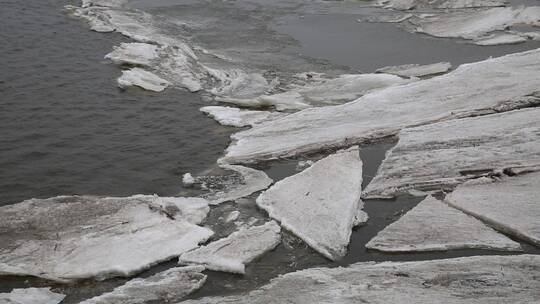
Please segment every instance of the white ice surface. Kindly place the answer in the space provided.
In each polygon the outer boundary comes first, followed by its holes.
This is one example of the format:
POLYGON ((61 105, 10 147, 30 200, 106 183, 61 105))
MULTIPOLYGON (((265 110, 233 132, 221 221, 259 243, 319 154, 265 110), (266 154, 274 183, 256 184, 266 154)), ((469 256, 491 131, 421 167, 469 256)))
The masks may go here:
POLYGON ((482 220, 496 229, 538 246, 540 246, 540 207, 539 199, 540 195, 540 173, 536 172, 513 177, 508 177, 499 182, 487 183, 477 183, 475 184, 467 183, 457 187, 455 191, 448 195, 445 199, 447 203, 461 210, 482 220))
POLYGON ((61 302, 65 297, 65 295, 57 293, 50 291, 50 288, 25 288, 23 289, 14 289, 9 293, 0 293, 0 303, 3 304, 57 304, 61 302))
POLYGON ((0 275, 30 275, 58 281, 71 281, 80 279, 91 278, 100 280, 116 276, 130 276, 161 262, 169 260, 186 251, 193 249, 213 235, 213 231, 193 224, 200 222, 209 210, 206 202, 199 198, 165 198, 139 195, 125 198, 100 198, 84 196, 64 196, 47 199, 31 199, 18 204, 0 207, 0 229, 5 236, 0 244, 0 275))
POLYGON ((238 295, 209 297, 183 302, 185 304, 237 303, 254 304, 286 303, 304 304, 313 303, 335 304, 356 304, 361 303, 384 304, 496 304, 505 304, 509 303, 532 304, 539 298, 540 283, 539 276, 540 255, 517 255, 515 256, 478 256, 438 260, 408 262, 358 263, 346 267, 326 268, 313 268, 283 275, 273 280, 268 284, 256 290, 238 295))
POLYGON ((378 73, 383 73, 392 74, 404 77, 419 77, 437 74, 445 73, 451 68, 451 64, 448 62, 440 62, 433 64, 426 65, 410 64, 406 65, 385 67, 381 68, 376 71, 378 73))
POLYGON ((369 92, 391 86, 408 83, 412 81, 394 75, 382 74, 347 74, 331 79, 327 79, 321 78, 313 82, 285 92, 272 95, 262 95, 256 98, 248 99, 223 100, 223 101, 247 107, 263 107, 274 106, 278 111, 291 110, 300 110, 315 106, 323 106, 341 104, 351 101, 369 92))
POLYGON ((118 80, 118 86, 121 88, 126 88, 132 86, 137 86, 146 90, 160 92, 167 88, 171 83, 164 79, 163 79, 156 75, 140 68, 133 68, 131 69, 122 71, 122 76, 118 80))
POLYGON ((144 66, 150 66, 153 62, 159 58, 159 47, 153 44, 143 43, 122 43, 120 46, 114 47, 114 51, 104 56, 107 59, 109 59, 116 64, 126 64, 144 66))
POLYGON ((257 205, 268 212, 269 216, 279 221, 284 228, 290 231, 306 242, 311 247, 329 259, 338 260, 346 254, 353 226, 360 223, 358 219, 366 220, 367 216, 358 217, 362 213, 363 203, 360 199, 362 180, 362 162, 359 156, 358 146, 349 149, 340 151, 314 163, 312 166, 297 174, 284 179, 276 183, 257 198, 257 205))
POLYGON ((517 251, 521 250, 520 244, 497 232, 480 221, 456 209, 450 207, 434 197, 429 196, 414 208, 380 232, 366 244, 366 248, 389 252, 435 251, 457 249, 483 249, 517 251))
POLYGON ((212 106, 201 107, 200 111, 201 111, 217 121, 218 122, 223 125, 236 127, 240 127, 251 126, 270 120, 279 118, 285 116, 286 114, 276 112, 262 111, 243 110, 236 108, 230 107, 212 106))
POLYGON ((190 267, 178 267, 169 269, 146 278, 139 278, 133 279, 109 292, 82 302, 79 304, 137 304, 156 303, 157 300, 161 303, 172 303, 178 301, 202 287, 206 280, 207 276, 201 273, 205 268, 201 266, 192 266, 190 267))
POLYGON ((245 273, 245 265, 269 251, 275 248, 281 242, 280 231, 280 227, 273 221, 260 226, 256 226, 245 229, 241 229, 225 238, 223 238, 191 251, 182 254, 179 258, 180 264, 197 264, 202 265, 211 270, 243 274, 245 273))
POLYGON ((222 191, 215 191, 208 195, 203 196, 208 200, 210 204, 215 205, 228 201, 232 201, 244 197, 261 190, 265 189, 272 184, 273 180, 270 178, 262 171, 243 166, 223 164, 219 166, 224 169, 237 172, 241 177, 241 181, 232 185, 226 186, 222 191))
POLYGON ((429 125, 405 129, 400 132, 398 144, 388 152, 375 177, 365 189, 365 197, 388 197, 410 189, 425 190, 432 190, 449 188, 469 179, 498 172, 508 168, 517 167, 532 167, 540 165, 540 108, 531 108, 490 115, 447 121, 429 125))
POLYGON ((353 102, 342 105, 308 109, 265 123, 232 135, 233 142, 222 161, 232 163, 246 163, 277 158, 330 147, 346 146, 396 134, 401 129, 405 127, 427 124, 439 121, 476 115, 481 113, 510 110, 531 102, 519 98, 539 90, 540 51, 538 49, 459 66, 456 70, 444 75, 400 86, 389 87, 363 96, 353 102))

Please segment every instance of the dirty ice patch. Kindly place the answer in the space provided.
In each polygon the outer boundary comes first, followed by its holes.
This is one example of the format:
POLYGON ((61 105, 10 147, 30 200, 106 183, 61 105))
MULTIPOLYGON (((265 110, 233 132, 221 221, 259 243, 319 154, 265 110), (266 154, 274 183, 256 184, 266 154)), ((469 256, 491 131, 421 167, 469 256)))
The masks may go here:
POLYGON ((480 221, 464 213, 445 204, 432 196, 429 196, 398 220, 388 226, 367 243, 366 248, 389 252, 441 251, 456 249, 480 249, 518 251, 522 250, 520 244, 497 232, 480 221))
POLYGON ((487 223, 491 226, 498 230, 540 247, 540 205, 537 200, 540 194, 540 173, 536 172, 513 177, 507 177, 498 182, 478 183, 467 183, 457 187, 455 191, 448 195, 445 200, 448 204, 461 210, 487 223))
POLYGON ((208 203, 199 198, 187 199, 165 198, 140 195, 123 198, 102 198, 86 196, 63 196, 46 199, 32 199, 13 205, 0 207, 0 230, 5 233, 0 246, 0 275, 29 275, 62 282, 90 278, 101 280, 117 276, 129 276, 195 248, 214 234, 211 230, 196 225, 208 212, 208 203))
POLYGON ((251 292, 236 295, 208 297, 184 302, 185 304, 252 303, 393 303, 404 304, 408 303, 425 304, 439 303, 454 304, 468 304, 472 301, 477 304, 506 303, 531 303, 537 298, 540 285, 539 275, 540 255, 518 255, 514 256, 477 256, 438 260, 407 262, 357 263, 346 267, 326 268, 312 268, 283 275, 273 280, 268 284, 251 292))
POLYGON ((276 183, 257 198, 257 205, 268 212, 270 217, 279 221, 282 226, 296 235, 321 254, 332 260, 338 260, 346 254, 353 226, 359 224, 359 220, 367 220, 367 216, 359 216, 363 203, 360 199, 362 180, 362 162, 359 156, 358 146, 345 150, 340 151, 314 163, 312 166, 297 174, 284 179, 276 183))
POLYGON ((206 280, 207 276, 201 273, 206 269, 201 266, 194 266, 190 267, 178 267, 169 269, 146 278, 139 278, 133 279, 109 292, 82 302, 79 304, 149 304, 158 301, 166 303, 174 303, 181 300, 188 295, 194 292, 202 287, 206 280))
MULTIPOLYGON (((503 113, 448 121, 402 130, 399 134, 399 143, 388 152, 375 177, 365 189, 365 197, 385 197, 392 196, 410 189, 425 190, 451 189, 452 187, 469 179, 501 172, 505 169, 515 167, 528 167, 540 164, 540 122, 538 118, 540 114, 540 108, 532 108, 503 113)), ((529 97, 536 98, 536 102, 540 102, 540 97, 529 97)))
POLYGON ((281 241, 280 233, 281 229, 274 221, 272 221, 260 226, 255 226, 248 228, 242 228, 238 231, 233 233, 227 237, 216 241, 183 254, 179 258, 180 264, 197 264, 202 265, 211 270, 244 274, 245 272, 245 265, 269 251, 274 249, 281 241))
POLYGON ((475 63, 461 65, 455 70, 444 75, 403 85, 386 88, 367 94, 352 102, 342 105, 306 109, 279 119, 255 126, 251 129, 232 134, 233 142, 228 148, 222 161, 233 163, 248 163, 296 155, 300 153, 319 150, 326 148, 346 146, 394 135, 402 128, 488 113, 506 111, 540 103, 538 98, 524 97, 538 91, 540 80, 537 73, 540 68, 540 49, 508 55, 475 63))
POLYGON ((57 293, 50 291, 50 288, 26 288, 22 289, 14 289, 9 293, 0 293, 0 303, 5 304, 57 304, 63 301, 65 295, 57 293))

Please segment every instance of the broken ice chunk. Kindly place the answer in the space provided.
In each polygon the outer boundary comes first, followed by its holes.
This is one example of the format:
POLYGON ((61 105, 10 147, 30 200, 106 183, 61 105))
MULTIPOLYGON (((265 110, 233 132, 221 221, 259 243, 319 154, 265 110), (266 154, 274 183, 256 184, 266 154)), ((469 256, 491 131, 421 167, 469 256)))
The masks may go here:
POLYGON ((150 66, 154 60, 159 58, 158 50, 158 46, 153 44, 143 43, 122 43, 119 47, 114 47, 114 51, 106 55, 105 58, 110 60, 116 64, 126 64, 144 66, 150 66))
POLYGON ((448 195, 445 200, 448 204, 461 210, 483 221, 498 230, 540 247, 540 205, 537 200, 540 195, 540 173, 536 172, 513 177, 508 177, 499 182, 485 183, 475 184, 467 183, 457 187, 455 191, 448 195))
POLYGON ((475 40, 475 44, 487 46, 488 45, 514 44, 521 43, 526 41, 528 40, 527 36, 510 33, 498 33, 486 37, 482 37, 475 40))
POLYGON ((433 197, 429 196, 395 222, 388 226, 367 243, 366 247, 370 249, 376 249, 381 251, 390 252, 431 251, 472 248, 477 249, 483 249, 517 251, 521 250, 521 245, 498 233, 478 220, 461 212, 447 205, 433 197))
POLYGON ((203 112, 223 125, 229 126, 238 127, 252 126, 259 123, 270 120, 285 116, 286 114, 274 112, 264 111, 260 111, 242 110, 237 108, 216 106, 207 106, 200 109, 203 112))
POLYGON ((86 196, 63 196, 46 199, 32 199, 13 205, 0 207, 0 229, 3 233, 0 245, 0 275, 30 275, 62 282, 88 278, 92 278, 100 280, 116 276, 130 276, 160 262, 166 261, 196 247, 214 234, 211 230, 194 225, 208 212, 208 204, 199 198, 192 199, 184 198, 180 199, 138 195, 124 198, 102 198, 86 196))
POLYGON ((182 182, 184 186, 188 187, 193 185, 196 182, 192 175, 189 173, 185 173, 182 178, 182 182))
POLYGON ((230 212, 225 219, 225 222, 230 223, 228 222, 236 221, 238 218, 240 214, 240 212, 236 210, 231 212, 230 212))
POLYGON ((183 264, 189 264, 191 263, 204 265, 207 268, 212 270, 244 274, 245 270, 245 265, 269 251, 275 248, 280 242, 280 227, 273 220, 263 225, 252 227, 245 229, 241 229, 225 238, 218 240, 207 245, 185 253, 179 257, 179 262, 183 264))
POLYGON ((343 257, 346 253, 353 226, 368 219, 364 216, 358 217, 359 211, 363 207, 363 203, 360 199, 362 180, 362 162, 359 156, 358 146, 349 149, 340 151, 316 162, 310 167, 299 173, 278 182, 258 197, 257 205, 268 212, 269 216, 279 221, 283 227, 289 230, 303 240, 314 249, 329 259, 337 260, 343 257))
POLYGON ((412 64, 397 66, 384 67, 375 71, 378 73, 383 73, 392 74, 404 77, 420 77, 437 74, 445 73, 451 68, 451 64, 448 62, 440 62, 438 63, 426 65, 412 64))
POLYGON ((171 83, 163 79, 152 73, 147 71, 140 68, 133 68, 131 69, 122 71, 122 76, 118 80, 118 86, 121 88, 126 88, 132 86, 137 86, 146 90, 160 92, 167 88, 171 83))
POLYGON ((5 304, 57 304, 61 302, 65 297, 65 295, 57 293, 50 291, 50 288, 25 288, 23 289, 14 289, 9 293, 0 293, 0 303, 5 304))
POLYGON ((82 304, 147 304, 159 302, 164 303, 173 303, 182 299, 192 293, 201 288, 205 282, 207 276, 201 273, 205 268, 201 266, 193 266, 189 267, 182 267, 172 268, 149 277, 132 279, 125 284, 116 288, 112 291, 79 303, 82 304))
POLYGON ((448 189, 469 179, 491 174, 511 167, 527 167, 534 166, 540 163, 540 122, 538 118, 540 114, 540 108, 532 108, 497 114, 447 121, 414 128, 403 129, 399 134, 399 143, 388 152, 375 177, 366 188, 364 197, 391 197, 411 189, 425 190, 448 189))

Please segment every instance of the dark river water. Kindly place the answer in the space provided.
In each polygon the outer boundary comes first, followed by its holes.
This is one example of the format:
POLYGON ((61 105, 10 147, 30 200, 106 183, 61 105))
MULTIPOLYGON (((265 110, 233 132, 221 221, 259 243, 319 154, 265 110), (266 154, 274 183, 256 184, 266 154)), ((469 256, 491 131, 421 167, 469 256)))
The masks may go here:
MULTIPOLYGON (((224 150, 234 129, 221 126, 199 112, 199 108, 210 104, 199 95, 171 88, 161 93, 151 93, 138 89, 120 90, 115 84, 121 70, 102 58, 116 45, 130 40, 118 34, 93 33, 82 21, 69 18, 62 11, 63 5, 80 3, 55 0, 0 0, 0 206, 15 203, 32 197, 43 198, 59 195, 82 194, 122 196, 140 193, 166 195, 175 195, 182 192, 181 175, 186 172, 198 173, 213 166, 224 150)), ((307 13, 260 19, 268 24, 260 36, 286 41, 287 59, 297 53, 299 64, 312 67, 319 62, 328 69, 372 72, 377 68, 388 65, 449 61, 454 65, 539 47, 539 42, 507 46, 481 47, 446 39, 438 39, 408 33, 392 24, 358 23, 361 13, 307 13)), ((353 232, 348 255, 338 263, 330 263, 293 237, 285 235, 284 244, 248 266, 246 276, 210 272, 205 286, 191 297, 240 292, 260 286, 279 274, 317 265, 339 266, 361 261, 408 260, 441 258, 494 253, 480 250, 465 250, 437 253, 391 255, 367 251, 364 246, 375 234, 419 202, 421 198, 402 197, 391 201, 372 200, 364 202, 371 221, 353 232)), ((196 14, 211 14, 218 19, 235 12, 220 1, 220 11, 202 7, 199 1, 149 0, 136 0, 138 6, 170 15, 189 15, 194 19, 200 18, 196 14)), ((74 303, 109 290, 126 280, 120 279, 98 283, 90 281, 73 286, 53 285, 54 290, 68 294, 64 303, 74 303)), ((386 152, 394 143, 388 142, 361 149, 366 184, 374 175, 386 152)), ((268 175, 278 180, 295 173, 296 160, 264 165, 268 175)), ((51 283, 27 278, 0 278, 0 292, 23 286, 51 286, 51 283)), ((217 42, 204 39, 215 38, 220 33, 193 33, 203 46, 215 46, 217 42)), ((212 209, 211 217, 236 208, 230 203, 212 209)), ((174 265, 171 261, 146 272, 143 276, 174 265)), ((247 213, 264 218, 263 214, 252 207, 247 213)), ((526 252, 540 253, 538 249, 523 244, 526 252)), ((234 43, 235 37, 222 36, 223 43, 234 43)), ((287 62, 275 57, 272 62, 286 66, 287 62)))

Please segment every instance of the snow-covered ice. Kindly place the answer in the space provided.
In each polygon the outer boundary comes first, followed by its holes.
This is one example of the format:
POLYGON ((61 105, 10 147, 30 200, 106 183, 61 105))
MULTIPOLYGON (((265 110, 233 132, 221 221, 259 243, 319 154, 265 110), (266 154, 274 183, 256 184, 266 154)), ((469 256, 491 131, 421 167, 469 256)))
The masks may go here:
POLYGON ((406 262, 386 262, 380 263, 368 262, 354 264, 346 267, 328 268, 313 268, 283 275, 273 280, 269 284, 251 292, 236 295, 209 297, 182 302, 186 304, 236 303, 257 304, 282 303, 326 303, 355 304, 359 303, 394 304, 428 304, 439 303, 452 304, 535 303, 539 297, 540 283, 538 279, 540 275, 540 255, 517 255, 515 256, 476 256, 441 260, 406 262))
MULTIPOLYGON (((500 172, 505 169, 515 167, 527 167, 540 165, 540 108, 532 108, 490 115, 447 121, 414 128, 403 129, 399 134, 399 143, 388 152, 375 177, 366 188, 364 197, 388 197, 410 189, 425 190, 448 189, 469 179, 500 172)), ((536 102, 540 101, 538 97, 536 102)))
POLYGON ((262 95, 256 98, 248 99, 244 99, 224 100, 227 102, 247 107, 263 107, 274 106, 278 111, 293 110, 300 110, 315 106, 323 106, 341 104, 351 101, 369 92, 391 86, 408 83, 412 81, 394 75, 382 74, 346 74, 332 79, 320 78, 312 82, 285 92, 271 95, 262 95))
POLYGON ((295 155, 299 153, 333 147, 340 147, 394 135, 402 128, 486 113, 510 110, 532 104, 540 103, 538 98, 522 98, 539 90, 540 80, 537 73, 540 69, 540 50, 538 49, 459 66, 456 70, 444 75, 403 85, 386 88, 363 96, 353 102, 342 105, 308 109, 268 122, 257 125, 250 129, 232 135, 233 143, 229 147, 222 161, 232 163, 246 163, 295 155))
POLYGON ((220 167, 226 170, 233 171, 240 176, 238 180, 231 184, 225 185, 224 189, 216 191, 212 191, 210 194, 203 196, 208 200, 210 204, 215 205, 228 201, 232 201, 249 195, 258 191, 263 190, 272 184, 273 180, 270 178, 262 171, 243 166, 222 164, 220 167))
POLYGON ((153 44, 143 43, 123 43, 119 46, 115 47, 113 51, 105 56, 106 59, 109 59, 116 64, 125 64, 143 66, 150 66, 153 62, 159 58, 158 48, 159 47, 153 44))
POLYGON ((122 76, 118 80, 118 86, 121 88, 126 88, 132 86, 137 86, 146 90, 160 92, 167 88, 171 83, 164 79, 152 73, 140 68, 134 68, 122 71, 122 76))
POLYGON ((100 280, 116 276, 129 276, 195 248, 214 234, 211 230, 195 225, 204 219, 209 210, 208 203, 201 198, 179 198, 139 195, 125 198, 102 198, 86 196, 63 196, 46 199, 32 199, 13 205, 0 207, 0 231, 4 232, 0 245, 0 275, 30 275, 62 282, 88 278, 92 278, 100 280))
POLYGON ((186 267, 178 267, 169 269, 146 278, 139 278, 133 279, 109 292, 82 302, 79 304, 146 304, 159 302, 162 303, 173 303, 182 299, 202 287, 206 280, 207 276, 201 273, 205 268, 201 266, 190 266, 186 267))
POLYGON ((460 211, 449 206, 432 196, 429 196, 399 219, 385 228, 366 244, 366 248, 389 252, 432 251, 458 249, 483 249, 517 251, 521 250, 520 244, 497 232, 480 221, 460 211))
POLYGON ((61 302, 65 297, 65 295, 57 293, 50 291, 50 288, 25 288, 23 289, 14 289, 9 293, 0 293, 0 303, 3 304, 57 304, 61 302))
POLYGON ((467 183, 457 187, 455 191, 448 195, 445 200, 448 204, 482 220, 496 229, 533 244, 540 247, 540 206, 539 202, 540 190, 540 173, 536 172, 513 177, 507 177, 498 182, 486 183, 467 183))
POLYGON ((179 258, 180 264, 200 264, 211 270, 245 274, 245 265, 269 251, 275 248, 281 242, 280 231, 280 227, 273 221, 261 225, 239 230, 226 237, 191 251, 182 254, 179 258))
POLYGON ((201 107, 200 111, 201 111, 209 116, 214 119, 222 125, 237 127, 251 126, 270 120, 279 118, 287 115, 282 113, 277 112, 244 110, 232 107, 212 106, 201 107))
POLYGON ((329 259, 338 260, 346 254, 353 226, 360 224, 361 220, 366 220, 368 216, 360 216, 364 212, 358 210, 363 208, 363 203, 360 199, 362 180, 362 162, 359 156, 358 146, 349 149, 340 151, 314 163, 312 166, 297 174, 284 179, 276 183, 257 198, 257 205, 268 212, 269 216, 280 222, 282 226, 296 235, 317 251, 329 259))
POLYGON ((421 77, 435 74, 439 74, 447 72, 451 68, 451 64, 448 62, 441 62, 427 65, 412 64, 396 66, 385 67, 381 68, 376 71, 378 73, 383 73, 392 74, 404 77, 421 77))

